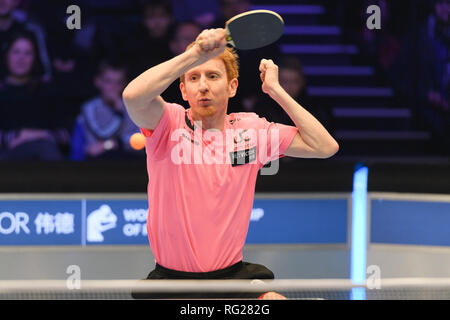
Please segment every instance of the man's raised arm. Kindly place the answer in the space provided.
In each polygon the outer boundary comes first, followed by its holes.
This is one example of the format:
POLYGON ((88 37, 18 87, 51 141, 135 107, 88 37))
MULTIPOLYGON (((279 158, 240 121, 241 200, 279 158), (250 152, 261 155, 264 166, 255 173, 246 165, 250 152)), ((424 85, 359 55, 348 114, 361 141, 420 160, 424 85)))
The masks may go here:
POLYGON ((137 126, 150 130, 154 130, 164 113, 164 101, 160 95, 174 81, 191 68, 195 67, 219 55, 224 51, 226 44, 224 29, 212 29, 205 30, 197 37, 195 45, 185 52, 171 59, 153 67, 144 72, 129 83, 122 93, 124 102, 130 117, 137 126), (198 44, 201 40, 201 46, 198 44))
POLYGON ((280 105, 296 125, 298 131, 290 145, 284 154, 287 156, 302 158, 328 158, 335 154, 339 149, 339 145, 318 120, 289 95, 282 87, 279 83, 278 74, 278 66, 271 60, 262 59, 260 65, 260 76, 263 83, 261 89, 280 105))

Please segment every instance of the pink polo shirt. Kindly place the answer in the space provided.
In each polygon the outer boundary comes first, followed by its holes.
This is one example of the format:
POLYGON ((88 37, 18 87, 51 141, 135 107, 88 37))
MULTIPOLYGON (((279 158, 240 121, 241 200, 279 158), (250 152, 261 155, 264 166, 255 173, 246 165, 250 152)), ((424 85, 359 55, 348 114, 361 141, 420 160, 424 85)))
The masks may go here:
POLYGON ((227 115, 224 130, 204 130, 192 121, 190 110, 176 104, 167 103, 161 120, 153 131, 141 129, 146 137, 147 167, 149 179, 148 190, 149 210, 147 224, 148 237, 156 262, 164 267, 175 270, 189 272, 208 272, 225 268, 242 260, 242 253, 249 225, 254 198, 256 180, 259 170, 268 162, 283 156, 298 131, 296 127, 269 122, 254 113, 236 113, 227 115))

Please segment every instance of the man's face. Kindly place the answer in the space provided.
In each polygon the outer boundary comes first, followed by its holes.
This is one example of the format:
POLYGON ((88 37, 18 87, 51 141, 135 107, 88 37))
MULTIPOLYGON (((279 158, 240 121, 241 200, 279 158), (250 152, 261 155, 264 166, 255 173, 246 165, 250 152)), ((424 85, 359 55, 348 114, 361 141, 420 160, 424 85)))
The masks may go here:
POLYGON ((228 83, 225 65, 222 60, 218 58, 214 58, 199 66, 192 69, 185 73, 184 83, 180 83, 180 88, 184 100, 188 102, 194 113, 202 117, 212 116, 219 112, 226 112, 229 98, 235 96, 238 84, 238 79, 233 79, 228 83))

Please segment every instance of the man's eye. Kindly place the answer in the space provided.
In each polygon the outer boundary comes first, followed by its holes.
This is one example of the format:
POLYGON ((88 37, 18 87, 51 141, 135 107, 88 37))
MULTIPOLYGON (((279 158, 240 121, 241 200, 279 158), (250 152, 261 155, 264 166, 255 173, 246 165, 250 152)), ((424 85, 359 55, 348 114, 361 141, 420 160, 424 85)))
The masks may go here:
POLYGON ((210 78, 215 79, 219 77, 215 74, 212 74, 211 73, 210 78))
POLYGON ((197 78, 196 76, 191 76, 191 80, 195 81, 197 78))

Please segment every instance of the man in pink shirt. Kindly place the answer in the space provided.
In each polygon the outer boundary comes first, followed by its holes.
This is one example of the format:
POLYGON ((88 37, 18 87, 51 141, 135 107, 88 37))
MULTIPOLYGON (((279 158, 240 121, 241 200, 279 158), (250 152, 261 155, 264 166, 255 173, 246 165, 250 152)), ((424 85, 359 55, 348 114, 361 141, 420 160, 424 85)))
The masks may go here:
POLYGON ((225 29, 212 29, 203 31, 185 52, 142 73, 125 88, 123 96, 129 115, 146 137, 147 166, 149 179, 148 190, 149 212, 147 225, 149 240, 157 265, 146 279, 274 279, 273 273, 263 265, 242 262, 242 253, 247 233, 253 204, 257 174, 269 168, 262 168, 265 164, 284 156, 308 158, 328 158, 337 152, 338 144, 321 124, 307 111, 288 95, 278 82, 278 67, 270 60, 263 59, 260 64, 260 77, 262 81, 262 90, 278 103, 295 123, 295 127, 269 122, 254 113, 241 113, 227 114, 228 100, 235 95, 238 85, 238 69, 236 52, 226 46, 225 29), (164 101, 160 95, 176 78, 180 78, 180 88, 183 99, 189 103, 190 109, 164 101))

